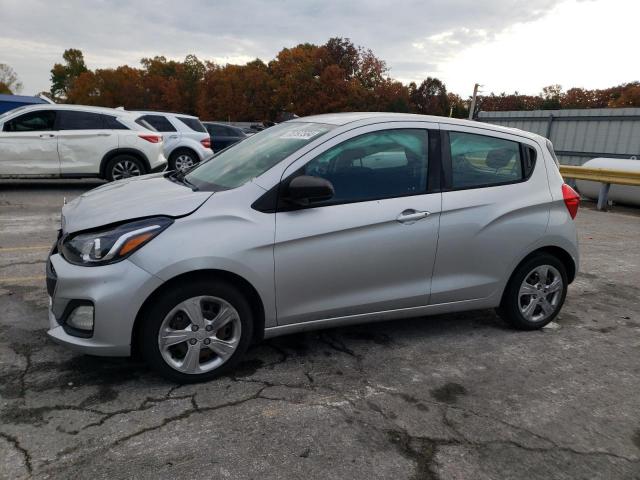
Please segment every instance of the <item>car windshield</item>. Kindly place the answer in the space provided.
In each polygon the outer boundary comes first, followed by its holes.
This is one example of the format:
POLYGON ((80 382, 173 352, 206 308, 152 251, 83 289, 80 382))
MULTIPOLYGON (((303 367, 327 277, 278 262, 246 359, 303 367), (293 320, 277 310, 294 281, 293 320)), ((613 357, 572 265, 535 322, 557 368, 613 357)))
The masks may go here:
POLYGON ((317 138, 331 130, 334 126, 325 124, 315 123, 287 122, 267 129, 244 140, 221 152, 209 161, 202 163, 185 176, 186 181, 201 190, 220 190, 236 188, 265 172, 293 153, 317 138))

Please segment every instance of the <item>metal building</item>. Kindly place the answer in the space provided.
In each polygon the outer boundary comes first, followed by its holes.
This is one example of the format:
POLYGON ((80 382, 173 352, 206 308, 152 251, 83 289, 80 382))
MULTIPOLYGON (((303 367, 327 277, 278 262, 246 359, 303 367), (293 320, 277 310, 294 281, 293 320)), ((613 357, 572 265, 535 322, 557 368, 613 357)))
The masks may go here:
POLYGON ((634 157, 640 159, 640 108, 607 108, 605 109, 579 109, 520 111, 480 112, 478 116, 479 121, 525 130, 539 134, 551 140, 561 164, 581 165, 589 159, 598 157, 621 158, 628 159, 634 157))

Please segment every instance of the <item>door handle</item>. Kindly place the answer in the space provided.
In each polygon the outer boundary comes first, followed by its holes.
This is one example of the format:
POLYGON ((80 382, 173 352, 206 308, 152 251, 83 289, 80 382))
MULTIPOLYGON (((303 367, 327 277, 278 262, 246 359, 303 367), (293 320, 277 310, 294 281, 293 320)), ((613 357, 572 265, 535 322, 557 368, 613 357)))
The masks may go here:
POLYGON ((95 135, 100 136, 111 136, 111 133, 106 133, 106 132, 104 133, 98 133, 95 135))
POLYGON ((54 138, 57 136, 53 134, 40 134, 39 137, 44 139, 49 138, 54 138))
POLYGON ((399 223, 407 224, 411 224, 426 217, 430 215, 430 212, 426 211, 417 211, 413 209, 407 209, 402 212, 396 219, 399 223))

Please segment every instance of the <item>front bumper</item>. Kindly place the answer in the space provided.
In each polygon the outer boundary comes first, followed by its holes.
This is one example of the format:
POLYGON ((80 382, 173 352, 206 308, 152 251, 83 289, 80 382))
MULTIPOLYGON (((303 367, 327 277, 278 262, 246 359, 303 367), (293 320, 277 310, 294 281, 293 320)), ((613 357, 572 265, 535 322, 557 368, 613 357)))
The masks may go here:
POLYGON ((50 328, 48 334, 53 340, 74 350, 84 353, 103 356, 128 356, 131 352, 131 338, 135 319, 143 303, 153 291, 162 284, 161 280, 138 267, 127 259, 114 264, 96 267, 87 267, 70 264, 54 250, 47 263, 47 288, 50 296, 49 319, 50 328), (86 339, 69 333, 62 324, 65 312, 70 302, 88 301, 94 304, 94 333, 86 339))

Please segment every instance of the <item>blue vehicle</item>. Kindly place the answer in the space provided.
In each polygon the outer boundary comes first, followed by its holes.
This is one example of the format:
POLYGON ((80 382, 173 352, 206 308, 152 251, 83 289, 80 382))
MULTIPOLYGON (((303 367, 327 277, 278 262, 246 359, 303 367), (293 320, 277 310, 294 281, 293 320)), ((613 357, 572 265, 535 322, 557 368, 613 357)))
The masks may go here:
POLYGON ((10 95, 4 94, 0 94, 0 114, 18 107, 26 105, 49 103, 45 100, 39 97, 32 96, 10 95))

